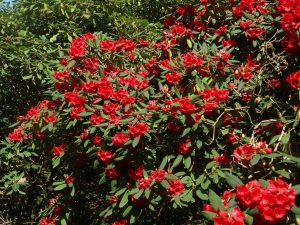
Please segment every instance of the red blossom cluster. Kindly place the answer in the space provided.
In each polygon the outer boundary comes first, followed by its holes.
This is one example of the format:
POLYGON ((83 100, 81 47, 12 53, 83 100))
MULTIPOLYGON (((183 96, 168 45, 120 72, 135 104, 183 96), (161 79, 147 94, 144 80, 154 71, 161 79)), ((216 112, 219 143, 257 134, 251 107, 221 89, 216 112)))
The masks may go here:
POLYGON ((251 146, 247 144, 245 144, 235 149, 233 153, 234 157, 234 160, 242 165, 247 166, 252 158, 254 154, 268 154, 272 153, 272 149, 267 147, 267 146, 266 142, 258 142, 260 143, 255 143, 255 144, 251 146))
POLYGON ((286 214, 291 208, 295 202, 295 190, 289 186, 286 182, 281 179, 275 180, 268 180, 269 184, 267 187, 263 187, 258 181, 254 180, 244 185, 240 186, 236 188, 236 197, 239 203, 249 208, 254 208, 258 209, 259 213, 255 219, 263 224, 273 224, 282 221, 286 214))
POLYGON ((283 47, 286 51, 295 55, 299 53, 300 43, 300 37, 299 33, 300 23, 300 2, 296 0, 278 0, 277 3, 277 9, 280 14, 281 14, 282 18, 281 22, 282 24, 282 29, 283 29, 285 33, 285 37, 282 41, 282 45, 283 47))
POLYGON ((294 88, 292 89, 297 89, 299 88, 300 80, 300 70, 299 70, 295 72, 290 74, 286 79, 286 81, 290 87, 294 88))

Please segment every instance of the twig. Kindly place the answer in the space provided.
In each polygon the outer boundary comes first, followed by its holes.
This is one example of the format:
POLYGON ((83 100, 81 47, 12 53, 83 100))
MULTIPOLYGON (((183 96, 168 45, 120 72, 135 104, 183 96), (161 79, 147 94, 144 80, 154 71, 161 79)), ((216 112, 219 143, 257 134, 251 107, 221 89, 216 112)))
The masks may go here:
POLYGON ((213 135, 212 140, 209 144, 209 145, 212 144, 215 139, 216 125, 221 118, 225 113, 225 112, 221 113, 220 115, 216 120, 213 125, 213 135))
POLYGON ((283 137, 285 130, 285 128, 287 127, 283 126, 282 131, 279 138, 277 142, 278 142, 275 147, 273 151, 274 152, 276 152, 279 146, 280 142, 283 137))
POLYGON ((256 143, 255 142, 255 131, 262 123, 275 122, 279 120, 275 119, 270 119, 268 120, 264 120, 257 124, 253 129, 253 130, 250 141, 251 141, 252 144, 256 143))

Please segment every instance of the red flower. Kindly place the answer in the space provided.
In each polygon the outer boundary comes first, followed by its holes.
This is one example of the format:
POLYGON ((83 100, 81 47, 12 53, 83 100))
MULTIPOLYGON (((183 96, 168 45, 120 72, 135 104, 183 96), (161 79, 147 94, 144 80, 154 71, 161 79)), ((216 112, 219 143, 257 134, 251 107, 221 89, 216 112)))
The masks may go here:
POLYGON ((70 176, 66 176, 65 179, 66 184, 74 183, 75 179, 74 177, 70 176))
POLYGON ((55 219, 50 218, 52 219, 46 218, 42 218, 39 222, 40 225, 53 225, 57 224, 55 223, 55 219))
POLYGON ((123 219, 113 222, 112 225, 126 225, 127 223, 127 219, 123 218, 123 219))
POLYGON ((242 225, 246 224, 244 222, 245 216, 238 206, 236 206, 231 213, 225 212, 220 211, 219 209, 217 212, 217 216, 213 218, 214 224, 215 225, 242 225))
POLYGON ((219 156, 213 156, 213 159, 220 165, 226 165, 230 164, 230 161, 226 155, 222 154, 219 156))
POLYGON ((144 169, 142 165, 134 169, 129 169, 128 171, 128 175, 131 180, 135 181, 139 180, 143 178, 143 173, 144 169))
POLYGON ((139 189, 149 189, 151 184, 153 180, 150 178, 146 178, 138 180, 139 184, 139 189))
POLYGON ((84 129, 82 133, 80 135, 80 139, 83 140, 87 138, 88 138, 89 134, 89 130, 88 129, 84 129))
POLYGON ((174 85, 179 82, 181 81, 181 76, 179 74, 175 73, 169 73, 167 74, 166 75, 166 82, 170 84, 170 85, 174 85))
POLYGON ((72 41, 70 45, 69 52, 68 52, 70 57, 74 59, 80 58, 81 57, 85 55, 85 50, 86 46, 85 39, 80 37, 78 37, 72 41))
POLYGON ((240 25, 241 28, 245 30, 246 29, 252 24, 253 24, 253 21, 249 20, 251 21, 245 21, 247 22, 241 21, 239 25, 240 25))
POLYGON ((116 168, 109 168, 111 169, 106 169, 105 172, 106 176, 110 179, 113 180, 118 178, 120 174, 119 170, 116 168))
POLYGON ((101 144, 102 140, 101 136, 97 135, 96 135, 92 137, 92 143, 97 146, 99 146, 101 144))
POLYGON ((116 133, 114 137, 112 137, 112 142, 114 146, 119 148, 123 146, 128 139, 129 137, 128 135, 121 132, 117 132, 119 133, 116 133))
POLYGON ((202 60, 201 56, 197 56, 193 53, 191 52, 189 53, 184 56, 184 60, 183 63, 184 67, 197 66, 201 66, 202 62, 202 60))
POLYGON ((214 212, 213 213, 215 212, 214 208, 210 205, 208 204, 204 204, 202 208, 202 211, 214 212))
POLYGON ((104 40, 106 41, 102 41, 100 44, 100 47, 102 50, 114 52, 116 51, 116 44, 112 41, 108 40, 104 40))
POLYGON ((164 178, 165 173, 166 175, 166 171, 158 169, 159 170, 151 171, 150 176, 153 180, 162 181, 164 178))
POLYGON ((180 106, 179 107, 179 111, 180 111, 184 114, 192 114, 195 110, 196 109, 196 105, 190 102, 190 99, 187 97, 185 97, 179 101, 180 106))
POLYGON ((71 118, 73 118, 78 120, 82 119, 77 115, 85 111, 85 108, 82 106, 78 107, 76 107, 72 109, 71 108, 70 114, 71 118))
POLYGON ((118 201, 118 197, 114 195, 111 195, 109 198, 109 204, 112 204, 118 201))
POLYGON ((92 114, 90 120, 91 124, 93 125, 97 125, 101 124, 104 120, 102 116, 97 116, 96 114, 92 114))
POLYGON ((184 184, 179 180, 168 180, 168 182, 170 186, 167 190, 168 194, 172 197, 177 196, 175 195, 180 195, 185 189, 184 184))
POLYGON ((54 146, 51 151, 54 156, 59 156, 63 151, 64 153, 64 151, 66 147, 64 144, 62 144, 58 146, 54 146))
POLYGON ((247 32, 247 34, 246 32, 248 38, 252 40, 258 39, 261 35, 263 35, 266 31, 260 28, 250 28, 247 32))
POLYGON ((149 128, 149 126, 145 123, 137 123, 137 124, 130 126, 129 127, 129 135, 134 138, 135 137, 140 136, 147 132, 149 128))
POLYGON ((294 89, 298 89, 300 82, 300 70, 298 70, 298 71, 291 74, 286 78, 286 83, 287 81, 288 85, 294 89))
POLYGON ((185 155, 190 153, 191 149, 191 139, 188 139, 184 142, 179 142, 177 146, 178 150, 179 153, 185 155))
POLYGON ((99 151, 98 149, 98 153, 97 155, 99 160, 106 164, 108 164, 112 159, 112 155, 113 155, 111 151, 105 151, 100 149, 99 151))

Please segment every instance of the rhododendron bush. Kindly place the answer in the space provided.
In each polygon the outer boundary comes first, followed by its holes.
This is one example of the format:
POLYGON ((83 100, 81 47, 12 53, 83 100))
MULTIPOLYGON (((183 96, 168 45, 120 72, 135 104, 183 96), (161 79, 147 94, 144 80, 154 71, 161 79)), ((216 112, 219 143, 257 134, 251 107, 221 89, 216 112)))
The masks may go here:
MULTIPOLYGON (((7 137, 4 150, 16 153, 32 164, 39 157, 43 158, 42 170, 48 168, 49 176, 44 186, 49 190, 45 200, 49 204, 40 210, 40 224, 190 224, 240 225, 245 224, 299 224, 300 212, 297 196, 300 192, 299 167, 299 136, 300 32, 300 2, 295 0, 266 1, 262 0, 201 0, 192 5, 182 5, 164 20, 164 30, 160 39, 155 42, 144 40, 113 39, 102 33, 89 33, 72 40, 65 57, 60 60, 52 75, 53 84, 48 92, 49 98, 30 108, 27 114, 19 117, 14 129, 7 137)), ((17 182, 5 186, 4 193, 13 194, 30 187, 30 173, 17 173, 17 182)))

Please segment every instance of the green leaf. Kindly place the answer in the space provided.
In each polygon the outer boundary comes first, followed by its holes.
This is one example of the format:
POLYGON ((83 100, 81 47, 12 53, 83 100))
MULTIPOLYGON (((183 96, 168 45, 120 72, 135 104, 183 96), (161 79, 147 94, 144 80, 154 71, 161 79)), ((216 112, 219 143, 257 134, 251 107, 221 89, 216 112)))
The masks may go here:
POLYGON ((174 168, 179 165, 182 161, 183 157, 183 155, 179 154, 174 161, 172 167, 174 168))
POLYGON ((166 189, 168 189, 170 187, 169 183, 165 180, 163 180, 160 182, 162 186, 166 189))
POLYGON ((135 137, 132 143, 132 147, 135 148, 139 143, 141 136, 136 136, 138 137, 135 137))
POLYGON ((151 191, 150 189, 146 189, 145 191, 145 195, 146 199, 149 199, 151 191))
POLYGON ((203 216, 209 220, 213 220, 213 219, 216 215, 217 214, 212 212, 206 211, 202 211, 201 214, 203 216))
POLYGON ((73 185, 72 190, 70 194, 72 197, 75 195, 75 187, 73 185))
POLYGON ((123 213, 122 216, 125 217, 129 214, 133 207, 132 206, 128 206, 123 213))
POLYGON ((283 144, 287 144, 289 141, 290 137, 290 133, 286 133, 288 134, 285 134, 281 140, 281 141, 283 144))
POLYGON ((190 156, 186 158, 185 157, 184 162, 185 168, 188 169, 190 168, 192 159, 191 158, 190 156))
POLYGON ((145 189, 140 189, 139 192, 134 195, 135 200, 136 199, 139 199, 142 194, 143 194, 144 190, 145 189))
POLYGON ((190 39, 187 39, 187 43, 189 48, 192 48, 193 45, 190 39))
POLYGON ((52 160, 52 167, 55 168, 60 164, 60 162, 61 158, 59 157, 54 157, 52 160))
POLYGON ((62 184, 58 186, 53 189, 55 191, 59 191, 64 189, 68 186, 67 185, 65 182, 64 184, 62 184))
POLYGON ((123 195, 119 205, 120 208, 124 207, 128 202, 128 191, 123 194, 125 195, 123 195))
POLYGON ((201 149, 201 148, 203 144, 201 140, 197 140, 196 143, 197 148, 200 149, 201 149))
POLYGON ((168 160, 168 156, 165 156, 162 161, 159 167, 159 169, 164 169, 164 168, 166 165, 168 160))
POLYGON ((227 183, 232 187, 235 188, 237 186, 243 185, 243 182, 236 176, 232 174, 226 174, 226 178, 225 178, 227 183))
POLYGON ((197 189, 196 194, 201 200, 208 200, 208 195, 207 194, 203 194, 199 189, 198 191, 197 189))
POLYGON ((277 141, 278 141, 280 135, 275 135, 277 136, 272 137, 269 143, 269 145, 271 145, 277 141))
POLYGON ((291 211, 297 215, 300 215, 300 207, 297 207, 295 204, 291 209, 291 211))
POLYGON ((276 173, 288 179, 290 179, 290 176, 288 172, 284 170, 279 170, 275 171, 276 173))
POLYGON ((296 195, 299 195, 300 193, 300 184, 293 186, 292 189, 293 187, 296 193, 296 195))
POLYGON ((67 223, 65 219, 63 219, 59 222, 61 222, 61 225, 67 225, 67 223))
POLYGON ((185 128, 181 136, 182 137, 183 137, 189 133, 191 129, 191 127, 187 127, 186 130, 185 128))
POLYGON ((216 210, 221 209, 223 211, 225 211, 225 208, 221 198, 212 190, 210 188, 209 193, 209 201, 212 207, 216 210))
POLYGON ((254 221, 253 217, 247 214, 246 213, 245 221, 247 225, 252 225, 253 223, 253 219, 254 221))
POLYGON ((255 165, 259 162, 260 158, 261 158, 259 154, 255 155, 251 160, 250 163, 251 165, 255 165))

